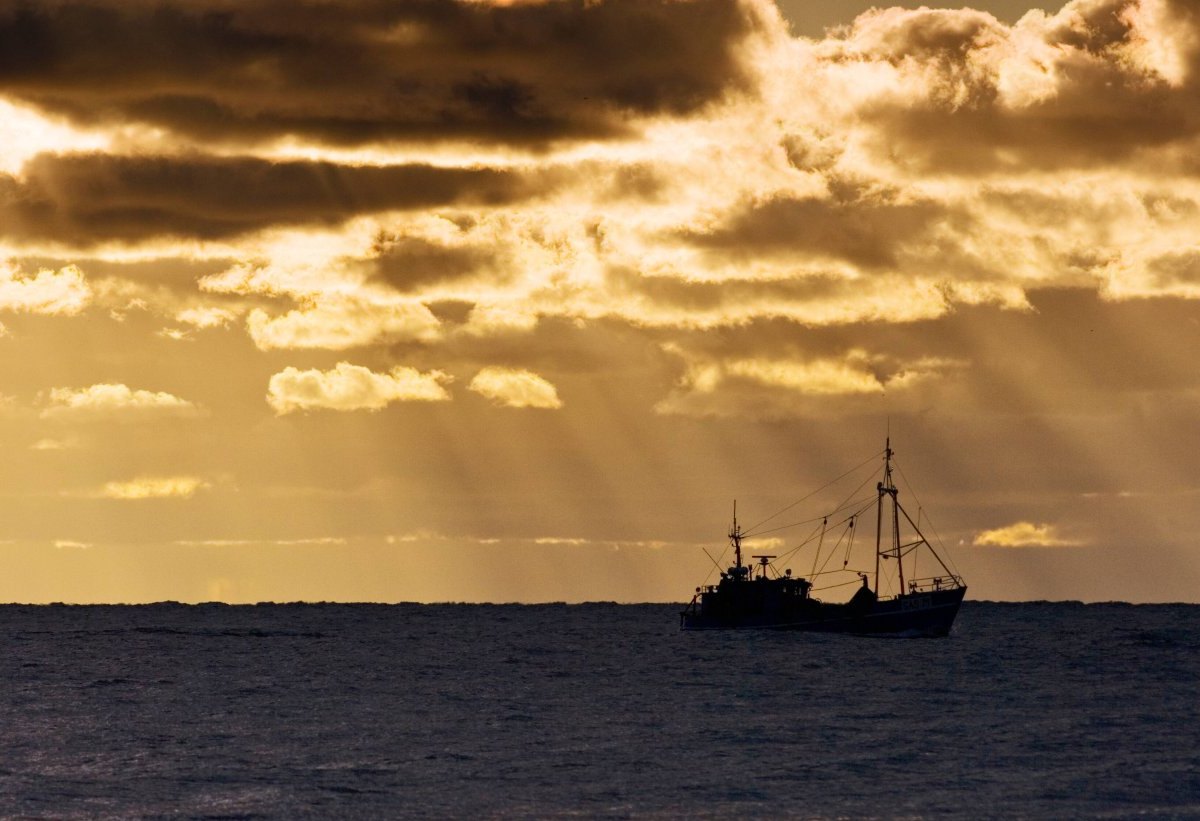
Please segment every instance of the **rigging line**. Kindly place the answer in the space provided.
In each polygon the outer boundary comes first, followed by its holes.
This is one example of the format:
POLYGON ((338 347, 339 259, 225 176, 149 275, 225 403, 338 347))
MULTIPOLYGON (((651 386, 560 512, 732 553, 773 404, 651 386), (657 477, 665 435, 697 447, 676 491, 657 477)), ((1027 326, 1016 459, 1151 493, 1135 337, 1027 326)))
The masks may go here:
MULTIPOLYGON (((799 522, 774 528, 754 534, 759 535, 814 521, 834 515, 847 506, 852 498, 868 483, 874 475, 873 471, 831 511, 827 512, 823 515, 799 522)), ((846 476, 857 471, 877 457, 877 454, 841 476, 773 515, 755 525, 752 531, 789 509, 820 491, 832 485, 846 476)))
POLYGON ((875 499, 870 499, 868 500, 860 500, 861 502, 860 506, 849 516, 834 524, 841 524, 849 521, 855 518, 861 518, 875 503, 875 499))
POLYGON ((812 571, 812 576, 815 577, 817 570, 817 565, 827 529, 828 523, 827 518, 822 520, 821 529, 821 538, 818 544, 817 549, 814 554, 813 566, 812 571))
POLYGON ((813 540, 814 537, 820 532, 821 528, 817 526, 810 534, 807 538, 794 547, 778 557, 778 563, 785 563, 789 559, 797 552, 813 540))
MULTIPOLYGON (((829 524, 827 517, 821 517, 821 523, 815 526, 808 536, 778 558, 782 562, 789 558, 796 552, 808 545, 816 538, 828 532, 829 524)), ((835 528, 862 514, 875 500, 858 500, 860 507, 848 516, 831 524, 835 528)), ((820 553, 820 543, 816 552, 820 553)))
POLYGON ((788 558, 794 553, 809 544, 821 531, 821 527, 818 526, 802 541, 781 557, 781 560, 788 558))
MULTIPOLYGON (((779 557, 780 562, 785 561, 814 540, 819 535, 823 535, 827 530, 828 523, 822 516, 822 524, 815 527, 806 538, 799 543, 784 554, 779 557)), ((844 519, 839 522, 834 522, 835 526, 844 523, 848 519, 844 519)), ((818 544, 817 556, 820 556, 820 544, 818 544)))
MULTIPOLYGON (((857 501, 851 501, 876 474, 872 473, 842 500, 840 504, 832 510, 821 516, 816 517, 787 525, 776 527, 753 535, 759 536, 796 526, 812 522, 835 515, 849 506, 858 503, 857 501)), ((874 502, 875 496, 872 494, 869 501, 874 502)))
POLYGON ((706 548, 702 547, 701 549, 710 560, 715 568, 719 571, 721 569, 719 564, 717 560, 713 558, 706 548))
MULTIPOLYGON (((926 520, 930 529, 934 534, 938 542, 939 546, 945 554, 950 563, 952 572, 956 575, 960 574, 952 555, 949 549, 941 538, 931 518, 926 513, 926 520)), ((899 464, 893 460, 901 476, 905 483, 907 489, 917 503, 920 509, 922 507, 920 501, 916 494, 912 484, 907 478, 899 464)))
MULTIPOLYGON (((820 572, 824 573, 827 565, 834 555, 838 552, 837 548, 841 546, 843 539, 850 541, 853 539, 853 532, 854 528, 851 523, 843 533, 829 553, 825 560, 821 565, 820 572)), ((847 521, 853 521, 852 519, 847 521)))
MULTIPOLYGON (((754 534, 750 538, 758 537, 790 528, 823 520, 835 516, 839 513, 850 508, 852 505, 859 504, 864 499, 858 499, 854 500, 847 500, 835 508, 822 515, 761 531, 754 534)), ((870 497, 872 503, 874 500, 874 496, 870 497)), ((855 490, 856 493, 862 486, 855 490)))
POLYGON ((860 579, 853 579, 846 582, 839 583, 817 588, 813 588, 813 592, 817 592, 860 583, 860 579))
MULTIPOLYGON (((833 528, 842 525, 859 518, 874 505, 875 501, 873 497, 869 499, 858 500, 860 506, 846 518, 833 522, 833 528)), ((811 542, 813 537, 821 528, 816 528, 810 536, 794 549, 799 549, 809 542, 811 542)), ((843 536, 839 538, 832 548, 833 553, 830 555, 836 554, 837 548, 841 545, 843 536)), ((826 522, 823 526, 828 532, 828 523, 826 522)), ((819 554, 814 559, 815 566, 819 554)))
MULTIPOLYGON (((866 573, 870 576, 871 571, 854 570, 852 569, 835 568, 835 569, 818 573, 816 576, 831 575, 847 573, 848 572, 858 574, 866 573)), ((860 580, 855 579, 854 583, 860 583, 860 580)))
MULTIPOLYGON (((812 572, 809 574, 809 578, 815 578, 818 574, 818 564, 821 554, 821 548, 825 539, 822 537, 822 541, 818 544, 818 548, 814 555, 812 572)), ((841 543, 844 534, 837 539, 837 540, 830 549, 832 553, 836 552, 841 543)), ((828 532, 827 525, 822 525, 823 534, 828 532)))
POLYGON ((788 505, 765 519, 762 520, 749 528, 745 533, 749 533, 762 525, 794 507, 819 492, 840 481, 847 476, 856 472, 866 465, 878 458, 880 451, 873 454, 862 462, 831 481, 807 494, 803 497, 788 505))
POLYGON ((707 550, 701 545, 701 549, 713 564, 714 568, 708 571, 701 585, 703 587, 707 585, 712 576, 713 569, 720 571, 721 570, 719 562, 724 556, 725 550, 722 551, 718 558, 714 560, 707 550))
MULTIPOLYGON (((808 544, 812 542, 814 538, 827 532, 827 517, 818 517, 822 519, 822 524, 814 528, 807 537, 794 547, 778 557, 778 563, 783 564, 808 544)), ((860 505, 851 515, 839 521, 834 522, 835 527, 856 518, 860 518, 875 502, 874 496, 858 500, 852 503, 860 505)), ((818 548, 814 556, 813 568, 814 574, 821 554, 821 545, 818 543, 818 548)), ((836 553, 837 546, 841 544, 841 538, 834 546, 832 555, 836 553)), ((850 504, 844 504, 843 507, 849 508, 850 504)), ((796 524, 804 524, 804 521, 796 524)))
MULTIPOLYGON (((920 555, 920 551, 913 552, 912 575, 912 582, 909 584, 915 583, 915 580, 919 578, 918 566, 920 555)), ((918 535, 920 535, 920 522, 923 509, 918 502, 917 522, 915 524, 918 535)), ((916 499, 914 492, 914 501, 916 499)))
POLYGON ((816 576, 824 573, 829 557, 836 553, 838 548, 841 544, 845 534, 843 533, 834 544, 831 548, 825 562, 820 565, 819 572, 817 568, 817 563, 820 557, 819 551, 814 558, 814 566, 811 578, 816 578, 816 576))
POLYGON ((937 539, 940 547, 949 563, 951 571, 957 576, 961 575, 953 558, 953 554, 943 541, 932 520, 927 514, 926 517, 926 523, 937 539))
MULTIPOLYGON (((861 518, 870 508, 874 503, 874 499, 864 504, 849 519, 850 524, 848 530, 849 534, 843 559, 843 571, 847 568, 849 560, 852 554, 854 538, 857 534, 858 529, 857 525, 861 518)), ((829 558, 833 558, 831 553, 829 558)))

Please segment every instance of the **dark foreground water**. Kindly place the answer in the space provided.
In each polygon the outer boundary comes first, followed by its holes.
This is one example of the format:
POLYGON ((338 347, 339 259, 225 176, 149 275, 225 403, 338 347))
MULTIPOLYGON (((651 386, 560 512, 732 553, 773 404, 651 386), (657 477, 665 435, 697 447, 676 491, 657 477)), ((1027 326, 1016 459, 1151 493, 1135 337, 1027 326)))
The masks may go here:
POLYGON ((286 606, 0 607, 2 689, 0 693, 0 815, 31 817, 177 816, 222 818, 558 816, 655 817, 1200 817, 1200 606, 966 603, 950 639, 874 639, 796 634, 679 633, 675 606, 286 606))

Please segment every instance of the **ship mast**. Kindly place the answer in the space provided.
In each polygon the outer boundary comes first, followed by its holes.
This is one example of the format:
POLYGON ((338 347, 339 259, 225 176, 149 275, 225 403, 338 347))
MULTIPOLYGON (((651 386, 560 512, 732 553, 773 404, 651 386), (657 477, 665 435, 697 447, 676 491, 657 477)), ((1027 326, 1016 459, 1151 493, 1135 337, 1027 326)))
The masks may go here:
POLYGON ((738 571, 738 578, 741 574, 742 563, 741 544, 742 532, 737 522, 736 511, 736 500, 733 501, 733 522, 728 535, 734 547, 735 553, 735 566, 738 571))
POLYGON ((904 586, 901 548, 899 538, 899 506, 897 498, 898 491, 894 484, 892 476, 891 459, 893 452, 890 447, 890 435, 885 442, 885 467, 883 480, 877 483, 878 500, 877 507, 876 559, 875 576, 875 595, 879 596, 880 576, 880 560, 884 552, 894 555, 898 562, 901 593, 904 586), (891 545, 886 552, 882 548, 883 499, 885 495, 891 496, 892 504, 892 528, 891 545))
POLYGON ((903 557, 906 553, 919 546, 924 545, 946 573, 958 586, 962 586, 961 580, 946 564, 937 551, 928 541, 918 526, 900 504, 898 500, 898 490, 894 483, 891 462, 894 453, 890 447, 890 436, 885 443, 885 465, 883 481, 877 483, 878 498, 877 509, 876 560, 875 592, 878 597, 880 582, 880 560, 884 557, 894 557, 897 562, 899 586, 899 595, 904 595, 905 585, 903 557), (884 549, 882 545, 882 529, 884 497, 891 496, 891 516, 892 537, 890 546, 884 549), (900 529, 900 520, 901 514, 917 536, 915 540, 906 544, 901 542, 900 529))

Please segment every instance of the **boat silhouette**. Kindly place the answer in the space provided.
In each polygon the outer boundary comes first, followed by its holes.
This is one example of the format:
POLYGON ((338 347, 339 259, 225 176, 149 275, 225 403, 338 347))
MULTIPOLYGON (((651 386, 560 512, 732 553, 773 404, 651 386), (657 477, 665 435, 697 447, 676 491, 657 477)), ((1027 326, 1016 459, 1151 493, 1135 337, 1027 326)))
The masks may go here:
POLYGON ((888 437, 883 454, 883 474, 873 498, 858 506, 842 504, 834 513, 844 513, 844 531, 826 558, 846 545, 842 567, 828 573, 857 573, 860 585, 847 602, 825 602, 813 596, 818 578, 828 574, 817 569, 829 527, 829 515, 822 517, 812 571, 809 577, 793 576, 790 568, 780 572, 773 562, 777 555, 753 554, 754 565, 743 563, 742 541, 750 535, 738 525, 735 501, 733 523, 728 534, 734 553, 734 565, 722 571, 719 583, 700 587, 680 617, 682 630, 768 629, 898 636, 948 636, 967 589, 961 576, 953 572, 901 504, 893 475, 893 455, 888 437), (875 508, 874 571, 848 569, 856 523, 871 507, 875 508), (918 552, 929 552, 943 572, 930 577, 913 578, 918 552), (896 569, 886 577, 898 580, 897 591, 890 595, 880 593, 881 567, 885 563, 896 569), (911 569, 909 578, 904 577, 906 561, 911 569))

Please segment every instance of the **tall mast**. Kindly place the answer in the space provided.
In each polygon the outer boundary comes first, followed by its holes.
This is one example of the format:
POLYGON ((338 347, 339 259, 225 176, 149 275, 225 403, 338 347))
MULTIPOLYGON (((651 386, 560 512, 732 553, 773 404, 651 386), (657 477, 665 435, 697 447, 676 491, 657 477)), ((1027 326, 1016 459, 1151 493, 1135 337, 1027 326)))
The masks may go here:
MULTIPOLYGON (((884 481, 877 483, 878 498, 877 503, 877 519, 875 575, 875 596, 879 596, 880 580, 881 535, 882 525, 882 511, 884 491, 884 481)), ((890 434, 886 440, 885 451, 885 479, 890 475, 890 434)))
POLYGON ((898 491, 892 479, 891 459, 893 452, 890 447, 890 434, 885 441, 885 468, 883 480, 878 483, 876 552, 875 594, 879 595, 880 560, 883 554, 882 540, 883 501, 885 494, 892 498, 891 523, 891 543, 887 550, 889 554, 894 555, 897 561, 899 577, 900 593, 903 593, 904 581, 900 540, 899 517, 900 511, 897 497, 898 491))
POLYGON ((885 470, 889 494, 892 498, 893 544, 898 567, 899 587, 899 594, 904 595, 904 582, 903 561, 901 549, 899 518, 898 490, 892 480, 890 464, 891 452, 889 439, 886 456, 886 466, 885 470))
POLYGON ((736 513, 736 500, 733 501, 733 523, 728 535, 735 549, 735 567, 739 569, 742 567, 741 542, 742 534, 737 522, 736 513))

